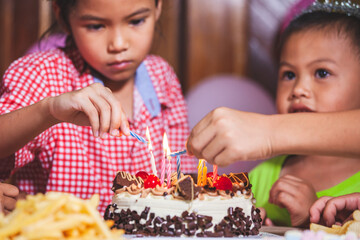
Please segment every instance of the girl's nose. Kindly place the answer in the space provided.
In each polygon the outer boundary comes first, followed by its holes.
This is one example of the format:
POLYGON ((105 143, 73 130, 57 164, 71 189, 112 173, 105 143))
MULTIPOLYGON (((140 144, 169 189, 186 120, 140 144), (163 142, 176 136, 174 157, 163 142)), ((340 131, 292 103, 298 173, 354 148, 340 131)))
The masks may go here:
POLYGON ((300 79, 299 79, 297 80, 296 80, 295 84, 294 84, 291 96, 291 98, 299 98, 303 97, 307 98, 310 97, 311 93, 310 87, 310 83, 308 81, 300 79))
POLYGON ((116 31, 112 34, 111 34, 108 46, 108 51, 111 53, 119 53, 125 51, 129 48, 129 44, 124 35, 120 31, 116 31))

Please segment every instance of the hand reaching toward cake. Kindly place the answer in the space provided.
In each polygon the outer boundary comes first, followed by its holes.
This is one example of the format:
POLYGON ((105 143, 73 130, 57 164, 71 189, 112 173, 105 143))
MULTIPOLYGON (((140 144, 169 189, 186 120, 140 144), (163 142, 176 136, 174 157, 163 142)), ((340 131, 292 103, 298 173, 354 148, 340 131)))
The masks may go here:
POLYGON ((264 120, 270 116, 245 112, 243 112, 223 107, 215 109, 211 112, 196 125, 193 129, 187 143, 187 149, 189 154, 193 154, 200 159, 205 159, 210 163, 223 167, 240 160, 254 160, 263 159, 272 155, 271 139, 269 137, 272 130, 267 121, 264 120))
POLYGON ((107 133, 115 136, 119 136, 119 130, 126 135, 130 135, 126 116, 122 108, 120 102, 115 98, 110 89, 105 87, 99 83, 94 83, 82 89, 62 94, 54 98, 50 98, 50 102, 49 106, 51 115, 58 121, 63 122, 68 122, 83 126, 91 125, 94 136, 105 138, 107 133))
POLYGON ((274 184, 270 192, 269 198, 269 202, 283 208, 287 209, 290 215, 292 226, 304 226, 308 225, 309 221, 309 210, 312 205, 317 199, 316 193, 312 185, 305 181, 301 179, 291 175, 285 175, 277 180, 274 184))
POLYGON ((317 200, 313 205, 310 210, 310 221, 313 223, 321 223, 327 226, 331 226, 336 223, 340 224, 344 224, 347 220, 351 219, 353 211, 360 209, 360 193, 354 193, 336 197, 322 197, 317 200))

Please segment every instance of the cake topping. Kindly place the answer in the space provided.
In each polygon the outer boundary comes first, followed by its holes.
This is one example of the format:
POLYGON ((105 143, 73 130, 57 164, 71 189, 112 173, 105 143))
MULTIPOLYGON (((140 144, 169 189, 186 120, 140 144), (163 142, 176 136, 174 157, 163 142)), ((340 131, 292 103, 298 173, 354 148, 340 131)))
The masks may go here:
POLYGON ((247 172, 244 172, 240 173, 230 173, 228 176, 232 183, 236 184, 241 185, 245 188, 247 188, 249 187, 249 183, 248 174, 247 172))
POLYGON ((232 182, 227 176, 221 176, 217 178, 213 184, 214 187, 219 190, 226 190, 224 191, 228 190, 228 191, 232 190, 233 187, 232 182))
POLYGON ((186 200, 190 200, 196 198, 201 190, 202 188, 195 185, 191 176, 187 175, 180 179, 177 184, 180 195, 186 200))
POLYGON ((116 176, 113 182, 113 184, 112 191, 116 192, 115 191, 120 188, 125 187, 131 186, 133 184, 138 185, 142 185, 144 181, 143 180, 143 179, 132 175, 129 173, 123 171, 119 171, 116 176))
POLYGON ((157 176, 153 175, 149 175, 145 181, 144 182, 144 188, 154 188, 158 185, 159 186, 161 185, 160 182, 159 178, 157 176))
POLYGON ((142 178, 144 181, 146 180, 149 175, 147 175, 149 174, 144 171, 140 171, 138 172, 137 172, 135 176, 138 177, 142 178))

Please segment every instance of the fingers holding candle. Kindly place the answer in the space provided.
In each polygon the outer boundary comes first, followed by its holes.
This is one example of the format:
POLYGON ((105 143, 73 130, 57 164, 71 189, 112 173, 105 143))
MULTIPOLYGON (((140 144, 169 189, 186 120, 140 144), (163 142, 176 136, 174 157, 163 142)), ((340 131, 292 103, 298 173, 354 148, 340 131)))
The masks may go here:
POLYGON ((218 165, 220 167, 226 166, 237 161, 247 161, 252 160, 265 159, 274 155, 276 150, 273 147, 273 139, 271 139, 274 129, 272 121, 276 121, 276 116, 245 112, 222 107, 214 110, 202 119, 193 129, 187 141, 187 150, 189 154, 193 154, 198 158, 205 158, 209 163, 218 165))

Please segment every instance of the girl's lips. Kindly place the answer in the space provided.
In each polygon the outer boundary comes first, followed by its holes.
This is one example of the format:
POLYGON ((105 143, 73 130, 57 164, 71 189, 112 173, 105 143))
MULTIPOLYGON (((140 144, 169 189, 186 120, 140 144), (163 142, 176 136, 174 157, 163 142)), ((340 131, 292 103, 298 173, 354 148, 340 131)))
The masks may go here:
POLYGON ((113 62, 108 64, 108 66, 109 66, 113 69, 119 70, 123 70, 127 68, 128 68, 131 63, 131 61, 123 61, 119 62, 113 62))
POLYGON ((315 111, 306 106, 301 104, 302 105, 292 105, 289 110, 289 113, 306 112, 313 112, 315 111))

